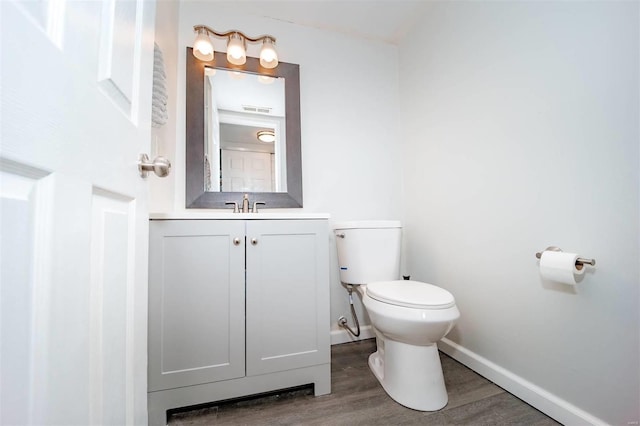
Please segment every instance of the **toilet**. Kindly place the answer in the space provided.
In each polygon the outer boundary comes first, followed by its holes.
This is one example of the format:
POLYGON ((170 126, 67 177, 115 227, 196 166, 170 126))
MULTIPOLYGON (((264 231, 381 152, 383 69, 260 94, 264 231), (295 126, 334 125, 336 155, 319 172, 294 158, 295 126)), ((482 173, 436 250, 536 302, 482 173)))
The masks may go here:
POLYGON ((448 398, 436 343, 451 330, 460 315, 452 294, 440 287, 418 281, 400 280, 401 225, 400 221, 355 221, 334 224, 341 281, 345 284, 354 286, 360 294, 376 335, 377 350, 369 356, 368 365, 389 396, 402 405, 419 411, 436 411, 446 406, 448 398))

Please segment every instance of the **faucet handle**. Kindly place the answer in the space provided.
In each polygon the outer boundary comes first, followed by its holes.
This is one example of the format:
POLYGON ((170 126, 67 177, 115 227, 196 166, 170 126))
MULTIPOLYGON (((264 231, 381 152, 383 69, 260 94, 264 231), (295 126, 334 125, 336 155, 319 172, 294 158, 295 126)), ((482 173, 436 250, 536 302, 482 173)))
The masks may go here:
POLYGON ((239 213, 239 207, 237 202, 235 201, 229 201, 224 203, 226 204, 224 205, 228 205, 233 204, 234 206, 233 213, 239 213))
POLYGON ((264 202, 255 201, 253 205, 252 213, 258 213, 258 205, 266 205, 266 203, 264 202))

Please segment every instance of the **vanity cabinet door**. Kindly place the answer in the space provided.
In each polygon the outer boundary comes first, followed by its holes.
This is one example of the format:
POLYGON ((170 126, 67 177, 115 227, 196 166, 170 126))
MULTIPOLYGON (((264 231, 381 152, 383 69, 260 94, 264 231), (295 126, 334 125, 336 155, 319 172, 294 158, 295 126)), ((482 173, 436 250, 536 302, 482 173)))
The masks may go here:
POLYGON ((148 381, 149 392, 241 377, 245 376, 245 292, 244 277, 245 231, 243 221, 181 220, 159 220, 150 222, 149 325, 149 349, 148 381))
POLYGON ((247 221, 246 276, 246 288, 247 376, 257 375, 315 365, 330 362, 330 335, 328 270, 328 226, 325 220, 265 220, 247 221))

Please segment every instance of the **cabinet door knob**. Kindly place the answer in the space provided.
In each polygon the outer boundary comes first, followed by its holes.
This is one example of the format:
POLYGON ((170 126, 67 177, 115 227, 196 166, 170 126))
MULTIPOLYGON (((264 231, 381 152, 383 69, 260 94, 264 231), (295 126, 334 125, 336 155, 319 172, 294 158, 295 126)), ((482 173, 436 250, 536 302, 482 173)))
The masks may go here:
POLYGON ((258 242, 257 238, 252 238, 251 240, 251 244, 255 246, 255 244, 256 246, 258 242))
POLYGON ((234 245, 240 245, 241 241, 241 239, 237 237, 233 240, 234 245))

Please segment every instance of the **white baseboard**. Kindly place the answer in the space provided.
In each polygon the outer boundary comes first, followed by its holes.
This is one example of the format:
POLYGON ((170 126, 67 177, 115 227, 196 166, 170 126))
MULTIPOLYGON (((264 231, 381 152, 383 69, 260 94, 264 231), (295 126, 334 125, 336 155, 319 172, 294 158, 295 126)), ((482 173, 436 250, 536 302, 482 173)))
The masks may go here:
POLYGON ((607 425, 607 423, 515 374, 446 338, 437 343, 440 350, 478 373, 527 403, 561 423, 567 425, 581 424, 602 425, 607 425))
POLYGON ((361 326, 360 332, 360 336, 356 337, 352 335, 345 329, 331 330, 330 334, 331 336, 331 345, 333 345, 351 342, 362 340, 375 337, 375 335, 371 325, 361 326))

